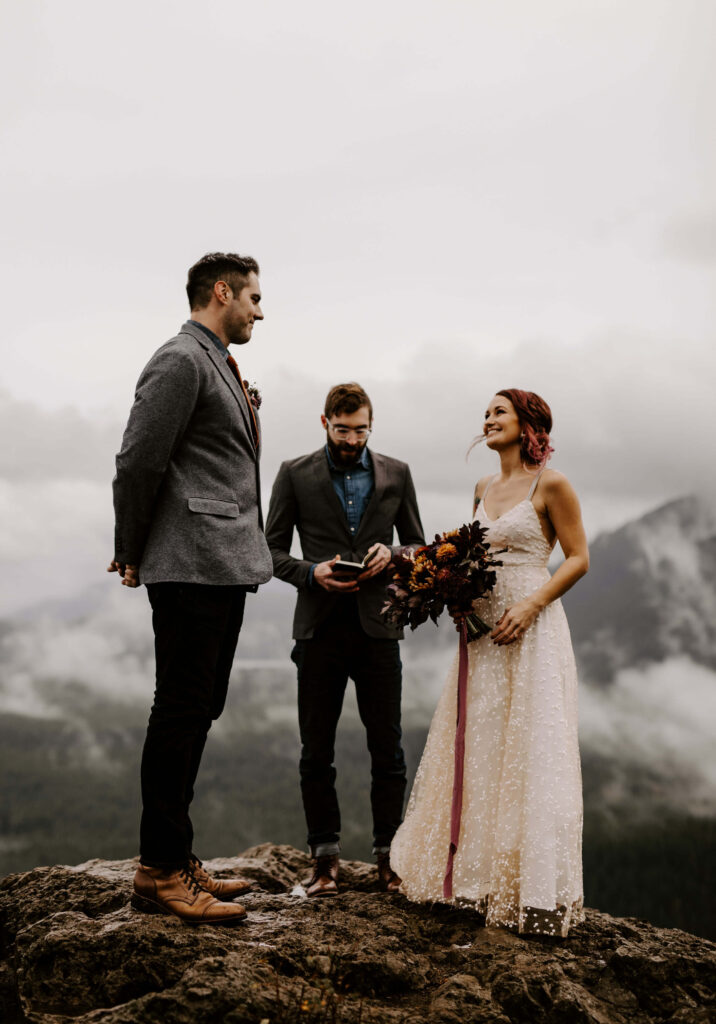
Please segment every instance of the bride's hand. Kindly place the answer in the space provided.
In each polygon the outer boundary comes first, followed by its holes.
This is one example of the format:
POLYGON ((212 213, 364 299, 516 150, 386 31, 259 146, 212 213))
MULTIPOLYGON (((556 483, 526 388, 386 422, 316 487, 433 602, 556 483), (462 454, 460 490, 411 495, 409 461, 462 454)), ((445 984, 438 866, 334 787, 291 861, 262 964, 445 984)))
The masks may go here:
POLYGON ((520 638, 534 621, 539 613, 541 607, 533 601, 528 599, 507 608, 496 624, 490 636, 494 643, 501 645, 507 645, 520 638))

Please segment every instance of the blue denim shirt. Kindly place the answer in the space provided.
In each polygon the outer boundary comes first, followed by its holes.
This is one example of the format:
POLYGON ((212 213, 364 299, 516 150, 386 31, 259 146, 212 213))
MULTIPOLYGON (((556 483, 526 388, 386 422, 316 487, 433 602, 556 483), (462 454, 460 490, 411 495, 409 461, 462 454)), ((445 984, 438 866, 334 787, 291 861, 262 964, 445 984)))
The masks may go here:
POLYGON ((213 341, 219 352, 223 355, 224 359, 228 359, 228 349, 217 335, 206 326, 194 320, 190 320, 189 322, 198 327, 213 341))
POLYGON ((374 475, 372 463, 367 447, 363 447, 358 463, 342 469, 336 466, 327 444, 325 449, 330 473, 334 489, 345 511, 351 533, 356 534, 374 487, 374 475))
MULTIPOLYGON (((326 444, 325 452, 334 489, 345 512, 351 534, 356 535, 361 520, 374 489, 374 472, 367 446, 362 449, 358 462, 353 465, 343 468, 337 467, 326 444)), ((315 564, 309 569, 308 585, 312 587, 315 564)))

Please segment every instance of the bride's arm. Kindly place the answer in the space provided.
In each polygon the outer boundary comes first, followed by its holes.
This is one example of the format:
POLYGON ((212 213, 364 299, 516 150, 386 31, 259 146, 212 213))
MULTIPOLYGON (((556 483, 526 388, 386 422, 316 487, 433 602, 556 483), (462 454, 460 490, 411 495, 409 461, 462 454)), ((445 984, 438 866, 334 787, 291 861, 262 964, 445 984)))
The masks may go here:
POLYGON ((543 608, 560 597, 589 570, 589 552, 577 495, 566 477, 554 471, 548 471, 540 483, 541 496, 544 502, 544 510, 552 525, 565 557, 564 561, 546 583, 526 599, 507 609, 496 625, 490 637, 498 644, 506 644, 518 639, 532 623, 543 608))

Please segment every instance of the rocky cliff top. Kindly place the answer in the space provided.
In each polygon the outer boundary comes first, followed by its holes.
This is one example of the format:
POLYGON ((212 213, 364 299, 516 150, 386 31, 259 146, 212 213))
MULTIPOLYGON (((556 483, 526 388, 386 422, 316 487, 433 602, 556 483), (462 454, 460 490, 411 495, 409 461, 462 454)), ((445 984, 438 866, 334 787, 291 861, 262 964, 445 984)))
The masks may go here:
POLYGON ((11 876, 0 882, 0 1019, 6 1024, 262 1024, 409 1024, 550 1024, 646 1024, 651 1021, 702 1024, 716 1020, 716 945, 694 936, 588 910, 586 920, 566 940, 526 937, 484 927, 471 911, 411 904, 403 896, 378 893, 374 867, 358 862, 343 862, 339 898, 309 901, 298 883, 309 873, 309 858, 291 847, 264 844, 236 858, 206 862, 216 875, 254 878, 259 887, 242 900, 250 914, 239 928, 190 927, 171 917, 142 915, 129 906, 135 861, 91 861, 75 867, 54 866, 11 876))

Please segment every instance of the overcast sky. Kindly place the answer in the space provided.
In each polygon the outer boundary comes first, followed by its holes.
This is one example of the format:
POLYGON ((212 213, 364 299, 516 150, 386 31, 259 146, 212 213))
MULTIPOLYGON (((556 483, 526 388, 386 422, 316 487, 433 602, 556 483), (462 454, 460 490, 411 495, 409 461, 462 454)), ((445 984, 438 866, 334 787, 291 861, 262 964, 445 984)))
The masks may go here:
POLYGON ((716 73, 713 59, 716 7, 710 0, 454 0, 345 4, 322 2, 125 2, 121 5, 27 0, 2 8, 0 78, 3 100, 0 143, 3 318, 0 407, 0 563, 4 577, 0 615, 45 597, 74 593, 100 576, 112 552, 111 475, 137 376, 149 356, 186 319, 185 271, 204 251, 227 250, 253 254, 261 264, 265 319, 240 355, 242 372, 262 389, 267 491, 279 462, 321 444, 319 416, 326 389, 338 380, 359 379, 377 408, 373 447, 411 462, 428 530, 450 527, 468 514, 473 480, 493 468, 489 452, 463 456, 494 390, 517 385, 542 392, 555 411, 555 467, 567 472, 581 494, 590 535, 678 495, 708 487, 712 461, 716 247, 716 73))

